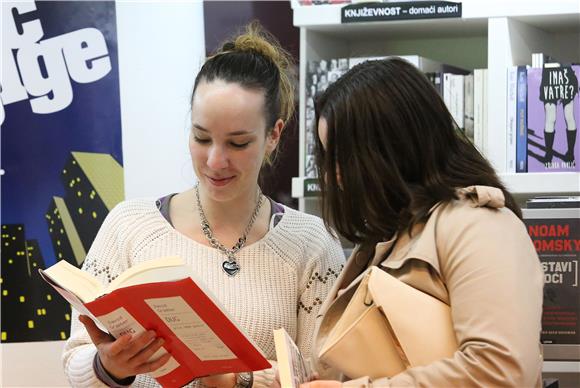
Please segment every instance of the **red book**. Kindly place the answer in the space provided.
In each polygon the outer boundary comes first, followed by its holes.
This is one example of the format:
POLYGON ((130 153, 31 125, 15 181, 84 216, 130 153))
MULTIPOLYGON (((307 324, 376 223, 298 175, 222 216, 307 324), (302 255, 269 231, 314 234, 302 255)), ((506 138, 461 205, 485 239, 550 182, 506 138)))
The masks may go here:
POLYGON ((91 316, 104 329, 116 338, 125 333, 137 334, 147 330, 155 330, 165 341, 164 345, 151 359, 156 359, 168 351, 172 357, 165 365, 150 374, 164 387, 185 385, 196 377, 214 374, 261 370, 271 366, 261 352, 234 322, 200 281, 194 278, 191 268, 184 264, 182 259, 177 257, 166 257, 145 262, 128 269, 106 287, 102 286, 97 279, 65 261, 61 261, 46 270, 40 270, 41 276, 81 313, 91 316))

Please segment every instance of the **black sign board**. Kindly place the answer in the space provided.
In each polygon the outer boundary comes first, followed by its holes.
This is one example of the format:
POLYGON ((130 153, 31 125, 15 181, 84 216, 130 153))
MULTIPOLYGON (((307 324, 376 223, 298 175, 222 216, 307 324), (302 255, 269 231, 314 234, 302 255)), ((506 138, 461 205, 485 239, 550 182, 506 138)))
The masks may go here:
POLYGON ((304 197, 314 197, 320 195, 320 188, 318 180, 318 178, 307 178, 309 179, 304 179, 304 197))
POLYGON ((400 20, 419 19, 454 18, 460 18, 462 15, 462 3, 443 1, 414 1, 412 2, 365 3, 350 4, 341 9, 341 23, 347 23, 400 20))

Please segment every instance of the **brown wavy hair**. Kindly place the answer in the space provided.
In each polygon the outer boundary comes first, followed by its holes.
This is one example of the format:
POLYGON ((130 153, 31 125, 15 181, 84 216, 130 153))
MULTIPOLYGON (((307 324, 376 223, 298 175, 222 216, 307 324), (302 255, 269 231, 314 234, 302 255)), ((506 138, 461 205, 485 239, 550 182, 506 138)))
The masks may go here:
POLYGON ((357 65, 340 78, 318 97, 315 106, 317 124, 322 117, 327 121, 328 130, 325 147, 318 138, 316 150, 322 196, 322 214, 328 228, 331 224, 343 236, 356 243, 385 240, 398 231, 410 231, 413 225, 426 220, 432 207, 439 202, 447 202, 457 198, 456 189, 473 185, 486 185, 502 189, 506 199, 506 206, 521 219, 521 211, 512 196, 506 189, 489 163, 458 128, 444 103, 435 89, 425 76, 411 64, 398 57, 384 60, 370 61, 357 65))

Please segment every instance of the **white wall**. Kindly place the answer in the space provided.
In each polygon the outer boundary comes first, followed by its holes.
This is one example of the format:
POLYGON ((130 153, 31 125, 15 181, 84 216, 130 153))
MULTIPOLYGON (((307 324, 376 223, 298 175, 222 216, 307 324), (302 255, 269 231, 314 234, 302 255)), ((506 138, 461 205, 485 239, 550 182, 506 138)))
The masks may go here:
MULTIPOLYGON (((161 195, 182 190, 191 186, 194 178, 187 147, 187 139, 189 116, 189 101, 192 85, 205 53, 204 40, 203 7, 201 1, 190 2, 178 1, 139 2, 126 0, 117 0, 117 28, 120 80, 123 146, 126 198, 161 195)), ((63 373, 60 358, 63 345, 62 341, 6 344, 0 345, 1 365, 1 387, 60 387, 68 385, 63 373)))
POLYGON ((189 103, 193 82, 205 55, 204 38, 203 7, 202 2, 165 1, 149 2, 121 1, 117 0, 117 27, 119 60, 124 169, 125 173, 125 193, 127 199, 145 196, 158 197, 168 193, 181 191, 192 186, 194 177, 187 146, 189 115, 189 103))
POLYGON ((63 371, 61 361, 61 355, 64 341, 48 341, 44 342, 16 343, 5 343, 1 345, 1 363, 0 374, 2 378, 0 386, 5 388, 12 387, 67 387, 68 383, 63 371))

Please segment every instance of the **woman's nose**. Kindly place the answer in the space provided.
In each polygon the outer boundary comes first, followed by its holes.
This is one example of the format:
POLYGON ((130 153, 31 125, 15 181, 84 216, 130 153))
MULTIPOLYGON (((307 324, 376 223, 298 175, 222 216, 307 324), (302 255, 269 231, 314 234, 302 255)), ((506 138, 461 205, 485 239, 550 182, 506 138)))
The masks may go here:
POLYGON ((209 152, 207 162, 207 166, 213 170, 225 169, 228 165, 228 160, 227 153, 222 147, 216 146, 211 146, 209 152))

